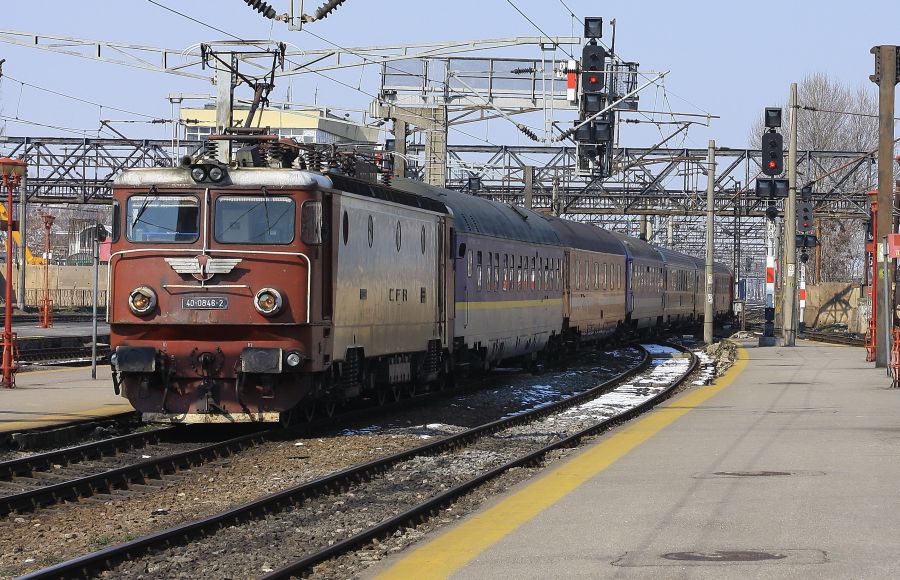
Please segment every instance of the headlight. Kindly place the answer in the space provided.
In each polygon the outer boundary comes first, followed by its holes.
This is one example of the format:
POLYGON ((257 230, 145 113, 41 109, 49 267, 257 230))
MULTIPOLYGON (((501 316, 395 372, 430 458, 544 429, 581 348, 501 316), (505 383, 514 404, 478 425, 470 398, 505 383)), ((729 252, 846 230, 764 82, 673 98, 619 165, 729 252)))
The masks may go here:
POLYGON ((266 316, 273 316, 282 310, 283 303, 281 294, 276 290, 272 288, 263 288, 256 293, 254 304, 257 311, 266 316))
POLYGON ((207 176, 207 171, 201 166, 196 166, 191 169, 191 175, 193 179, 197 182, 201 182, 205 180, 207 176))
POLYGON ((286 357, 286 363, 291 367, 295 367, 299 365, 302 361, 301 355, 297 352, 290 352, 286 357))
POLYGON ((157 303, 157 296, 153 289, 147 286, 141 286, 132 291, 129 296, 129 306, 133 313, 143 316, 151 312, 155 307, 157 303))
POLYGON ((210 180, 214 182, 218 182, 222 180, 224 176, 224 171, 221 167, 215 166, 211 166, 208 170, 207 175, 210 180))

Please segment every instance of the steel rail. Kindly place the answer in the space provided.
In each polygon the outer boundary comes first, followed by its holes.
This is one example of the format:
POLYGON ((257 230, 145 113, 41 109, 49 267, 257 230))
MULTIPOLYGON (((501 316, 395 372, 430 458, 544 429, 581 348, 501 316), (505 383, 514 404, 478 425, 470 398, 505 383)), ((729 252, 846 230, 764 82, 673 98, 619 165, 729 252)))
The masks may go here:
POLYGON ((176 427, 166 427, 156 430, 129 434, 84 444, 64 449, 38 454, 32 456, 0 462, 0 481, 7 481, 17 476, 27 476, 39 471, 45 471, 55 465, 60 465, 64 466, 109 455, 159 442, 173 431, 176 427))
POLYGON ((141 483, 151 479, 161 479, 163 475, 199 465, 226 456, 268 440, 275 434, 280 432, 270 430, 238 437, 204 446, 191 450, 163 456, 67 481, 34 489, 0 498, 0 516, 15 512, 31 511, 40 507, 90 496, 117 488, 124 488, 133 483, 141 483))
POLYGON ((483 437, 513 426, 524 424, 592 399, 609 390, 610 386, 638 374, 650 365, 650 355, 646 351, 639 364, 593 388, 563 400, 554 402, 520 414, 498 420, 388 456, 353 466, 308 482, 251 501, 214 515, 155 532, 137 539, 100 550, 24 575, 22 579, 68 578, 88 575, 97 570, 108 570, 114 563, 134 557, 147 551, 185 542, 191 538, 208 534, 228 525, 261 517, 313 498, 327 495, 335 490, 368 480, 405 461, 418 457, 463 447, 483 437))
MULTIPOLYGON (((559 449, 575 447, 585 438, 605 431, 636 416, 669 397, 680 384, 697 369, 699 361, 695 354, 691 353, 691 363, 687 371, 660 393, 619 414, 599 422, 572 435, 481 474, 431 498, 414 507, 364 530, 357 534, 295 561, 260 578, 270 580, 300 576, 317 564, 363 546, 371 540, 391 534, 399 528, 425 520, 438 510, 454 501, 475 488, 515 468, 534 465, 540 462, 551 452, 559 449)), ((690 352, 679 345, 669 344, 684 352, 690 352)))
POLYGON ((864 346, 864 339, 860 337, 848 334, 832 333, 818 331, 804 330, 799 337, 809 340, 828 343, 852 346, 864 346))

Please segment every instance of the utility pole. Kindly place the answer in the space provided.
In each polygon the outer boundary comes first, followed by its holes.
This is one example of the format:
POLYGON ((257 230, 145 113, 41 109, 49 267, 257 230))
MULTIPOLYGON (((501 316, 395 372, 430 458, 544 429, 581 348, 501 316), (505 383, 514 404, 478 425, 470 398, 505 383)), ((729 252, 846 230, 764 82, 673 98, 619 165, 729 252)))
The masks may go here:
POLYGON ((710 140, 708 146, 707 173, 707 212, 706 235, 706 260, 705 264, 706 296, 704 307, 704 342, 710 345, 713 341, 713 308, 714 294, 713 253, 714 231, 714 198, 716 163, 715 158, 715 140, 710 140))
POLYGON ((523 167, 524 193, 524 207, 531 209, 533 206, 533 192, 534 170, 534 166, 527 165, 523 167))
POLYGON ((782 305, 783 337, 783 346, 794 346, 796 337, 795 308, 797 298, 796 281, 797 262, 796 249, 796 208, 797 200, 796 189, 797 173, 796 169, 797 161, 798 117, 799 108, 798 104, 797 83, 792 83, 790 87, 790 126, 788 164, 788 199, 785 207, 784 232, 784 258, 785 264, 784 291, 782 305))
POLYGON ((25 306, 27 254, 26 255, 27 241, 27 168, 21 178, 19 189, 19 205, 18 228, 20 234, 19 257, 18 287, 17 306, 20 311, 24 311, 25 306))
POLYGON ((883 282, 874 288, 880 288, 879 308, 891 315, 876 317, 876 367, 887 367, 889 358, 890 338, 894 306, 890 290, 890 282, 893 278, 892 271, 892 260, 885 259, 887 234, 893 233, 892 225, 893 205, 893 169, 892 165, 894 132, 894 109, 898 61, 898 47, 894 45, 882 45, 871 48, 871 52, 875 55, 875 74, 870 76, 870 80, 879 85, 879 135, 877 200, 878 204, 877 222, 876 259, 882 264, 877 273, 881 280, 873 280, 872 285, 883 282))
POLYGON ((551 208, 551 215, 556 216, 560 215, 559 209, 561 204, 560 204, 558 199, 559 177, 554 175, 552 183, 551 208))

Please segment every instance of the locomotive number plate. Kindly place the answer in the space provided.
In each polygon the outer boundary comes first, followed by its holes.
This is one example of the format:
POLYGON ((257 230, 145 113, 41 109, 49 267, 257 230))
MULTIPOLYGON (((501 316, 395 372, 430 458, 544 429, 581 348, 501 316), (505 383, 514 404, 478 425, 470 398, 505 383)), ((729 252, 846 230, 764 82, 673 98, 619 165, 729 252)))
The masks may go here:
POLYGON ((182 305, 183 309, 216 310, 221 310, 228 309, 229 302, 227 297, 207 296, 194 296, 190 297, 182 297, 182 305))

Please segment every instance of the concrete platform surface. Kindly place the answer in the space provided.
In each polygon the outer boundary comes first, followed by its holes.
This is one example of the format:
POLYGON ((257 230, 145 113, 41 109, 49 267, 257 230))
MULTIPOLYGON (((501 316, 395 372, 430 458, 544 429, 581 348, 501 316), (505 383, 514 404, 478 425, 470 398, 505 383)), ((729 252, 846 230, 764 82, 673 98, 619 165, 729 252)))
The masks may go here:
POLYGON ((42 370, 17 373, 15 389, 0 389, 0 433, 59 425, 88 418, 112 415, 133 410, 127 400, 114 394, 109 365, 98 366, 96 380, 91 380, 90 367, 42 370))
MULTIPOLYGON (((31 337, 66 337, 71 336, 90 337, 92 331, 90 321, 82 322, 61 322, 55 323, 49 328, 41 328, 37 322, 29 322, 17 323, 14 319, 13 324, 13 330, 20 338, 31 337)), ((109 335, 110 331, 109 326, 104 320, 98 323, 98 335, 109 335)))
POLYGON ((891 390, 883 370, 865 362, 863 349, 800 341, 795 348, 758 348, 748 341, 734 370, 712 386, 691 388, 651 413, 622 426, 538 478, 524 484, 439 535, 382 563, 371 572, 387 578, 451 577, 460 579, 559 578, 900 578, 900 390, 891 390))

